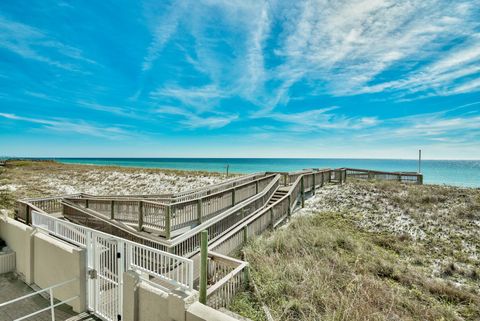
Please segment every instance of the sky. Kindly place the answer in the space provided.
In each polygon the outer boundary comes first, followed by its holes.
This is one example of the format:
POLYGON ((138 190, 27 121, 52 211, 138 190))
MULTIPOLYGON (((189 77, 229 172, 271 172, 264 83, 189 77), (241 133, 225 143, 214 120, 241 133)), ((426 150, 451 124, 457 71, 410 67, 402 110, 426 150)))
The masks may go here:
POLYGON ((62 157, 343 157, 366 158, 415 158, 419 148, 428 159, 480 159, 480 0, 458 1, 413 0, 303 1, 221 0, 193 1, 97 1, 1 0, 0 5, 0 156, 62 157))

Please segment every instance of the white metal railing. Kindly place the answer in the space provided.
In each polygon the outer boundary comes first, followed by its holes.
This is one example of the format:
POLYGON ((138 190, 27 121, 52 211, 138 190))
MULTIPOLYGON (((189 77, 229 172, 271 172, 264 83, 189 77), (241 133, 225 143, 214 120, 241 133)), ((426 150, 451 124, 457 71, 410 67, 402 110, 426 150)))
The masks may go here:
POLYGON ((49 292, 50 301, 49 306, 29 314, 13 320, 18 321, 27 319, 45 311, 51 310, 51 317, 52 321, 55 321, 55 307, 65 304, 81 297, 78 295, 56 303, 54 301, 53 290, 59 287, 69 284, 78 280, 78 277, 70 280, 63 282, 57 284, 41 290, 26 295, 0 304, 0 309, 8 305, 40 294, 40 293, 49 292))
POLYGON ((91 245, 88 241, 93 239, 98 235, 118 242, 119 246, 123 245, 125 254, 125 265, 127 269, 139 269, 146 273, 159 278, 171 284, 185 289, 192 290, 194 281, 193 272, 193 261, 189 259, 173 254, 136 243, 131 241, 85 227, 40 213, 32 211, 32 225, 38 228, 46 231, 55 236, 79 246, 87 248, 87 255, 91 255, 89 249, 91 245))

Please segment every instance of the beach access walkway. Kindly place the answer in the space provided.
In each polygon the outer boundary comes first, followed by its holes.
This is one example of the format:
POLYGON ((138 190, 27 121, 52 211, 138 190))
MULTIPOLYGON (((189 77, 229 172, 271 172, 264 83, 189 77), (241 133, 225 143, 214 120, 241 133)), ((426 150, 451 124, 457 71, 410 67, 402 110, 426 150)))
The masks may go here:
POLYGON ((19 200, 16 215, 16 220, 83 249, 86 253, 87 277, 87 309, 106 320, 118 320, 127 310, 121 303, 129 294, 125 287, 125 272, 132 271, 140 273, 142 281, 155 286, 165 292, 188 298, 206 290, 205 296, 200 295, 200 302, 215 309, 227 308, 237 293, 244 290, 248 280, 248 262, 241 261, 241 249, 248 240, 281 225, 290 219, 294 211, 304 206, 305 200, 326 184, 342 184, 352 179, 383 180, 401 183, 423 184, 423 175, 411 172, 386 172, 362 169, 341 168, 337 169, 307 169, 296 172, 265 172, 236 177, 219 184, 176 194, 152 195, 98 195, 80 194, 19 200), (206 273, 206 277, 198 278, 202 273, 206 273))

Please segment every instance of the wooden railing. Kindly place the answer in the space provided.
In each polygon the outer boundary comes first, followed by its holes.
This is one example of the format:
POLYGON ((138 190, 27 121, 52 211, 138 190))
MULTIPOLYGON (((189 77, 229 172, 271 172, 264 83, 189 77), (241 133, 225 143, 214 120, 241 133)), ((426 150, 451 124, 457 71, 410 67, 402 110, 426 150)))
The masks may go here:
POLYGON ((32 210, 38 211, 42 213, 50 213, 50 214, 62 212, 62 206, 61 201, 65 198, 76 198, 81 197, 81 194, 70 194, 66 195, 63 195, 51 197, 37 198, 22 199, 17 201, 17 207, 15 211, 15 218, 27 224, 31 224, 31 214, 32 210))
POLYGON ((190 257, 197 253, 200 245, 200 232, 206 228, 209 232, 210 239, 214 240, 236 224, 264 206, 279 186, 280 175, 276 175, 273 181, 267 186, 259 194, 240 203, 231 208, 214 218, 205 222, 198 226, 171 240, 167 240, 149 235, 142 235, 120 222, 114 221, 95 211, 83 207, 68 200, 63 201, 64 211, 64 216, 74 222, 136 242, 185 257, 190 257))
MULTIPOLYGON (((146 230, 163 236, 168 239, 181 233, 185 232, 184 228, 190 229, 222 213, 226 210, 256 195, 266 187, 277 175, 270 175, 254 179, 218 192, 212 194, 201 196, 199 198, 185 201, 167 204, 163 204, 141 199, 106 199, 86 197, 80 198, 63 198, 72 203, 95 211, 107 218, 135 226, 139 231, 146 230)), ((239 183, 238 180, 233 183, 239 183)))
POLYGON ((268 229, 272 229, 279 225, 283 221, 290 216, 297 205, 300 204, 306 193, 314 193, 316 188, 320 187, 329 182, 332 170, 327 169, 316 172, 303 172, 303 174, 297 176, 288 193, 274 203, 267 207, 262 209, 240 224, 238 224, 232 230, 216 240, 209 245, 210 250, 226 255, 230 255, 241 248, 249 238, 259 235, 268 229))
POLYGON ((167 203, 158 203, 142 194, 131 197, 114 196, 107 198, 83 194, 19 201, 18 218, 28 223, 31 210, 44 213, 57 212, 63 207, 64 216, 74 222, 153 248, 196 260, 199 252, 201 231, 208 230, 209 248, 208 274, 210 286, 207 290, 207 304, 215 308, 227 307, 236 293, 242 290, 247 281, 248 263, 224 256, 239 251, 250 238, 260 235, 267 229, 273 229, 284 222, 299 205, 303 206, 307 194, 314 195, 317 188, 329 183, 343 183, 350 178, 389 180, 419 184, 423 183, 423 176, 417 173, 401 172, 386 172, 346 168, 341 169, 305 170, 293 173, 269 173, 251 175, 242 180, 234 179, 218 187, 201 189, 178 195, 177 202, 173 194, 167 203), (265 206, 281 185, 288 186, 288 192, 272 204, 265 206), (152 233, 138 233, 143 230, 152 233))
POLYGON ((265 206, 265 205, 278 188, 279 186, 281 176, 278 173, 274 178, 262 192, 230 209, 212 219, 173 239, 171 243, 171 252, 183 256, 190 257, 197 253, 200 245, 200 233, 204 230, 208 230, 209 241, 213 241, 238 224, 238 223, 254 214, 257 211, 265 206))
POLYGON ((207 289, 207 305, 216 309, 228 307, 232 300, 238 292, 242 291, 248 286, 248 263, 226 256, 213 252, 208 252, 207 275, 209 285, 207 289))
POLYGON ((368 180, 377 180, 396 181, 406 183, 419 184, 423 184, 423 176, 421 173, 411 172, 391 172, 371 170, 362 169, 346 168, 342 168, 345 172, 346 177, 349 178, 368 180))
POLYGON ((249 182, 254 181, 265 176, 266 172, 261 172, 234 178, 213 186, 209 186, 197 189, 176 193, 171 197, 177 202, 195 199, 204 196, 212 194, 244 184, 249 182))

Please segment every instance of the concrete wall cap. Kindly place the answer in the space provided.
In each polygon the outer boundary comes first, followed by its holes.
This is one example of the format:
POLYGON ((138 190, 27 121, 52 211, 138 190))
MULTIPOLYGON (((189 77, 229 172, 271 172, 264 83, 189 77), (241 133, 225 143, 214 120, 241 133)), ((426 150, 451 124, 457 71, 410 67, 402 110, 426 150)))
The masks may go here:
POLYGON ((187 321, 191 320, 226 321, 238 321, 238 319, 232 317, 212 308, 202 304, 200 302, 196 302, 189 307, 187 311, 187 321))
POLYGON ((80 251, 81 249, 75 246, 55 238, 49 235, 42 233, 36 233, 33 237, 41 239, 66 251, 69 253, 73 253, 77 251, 80 251))

